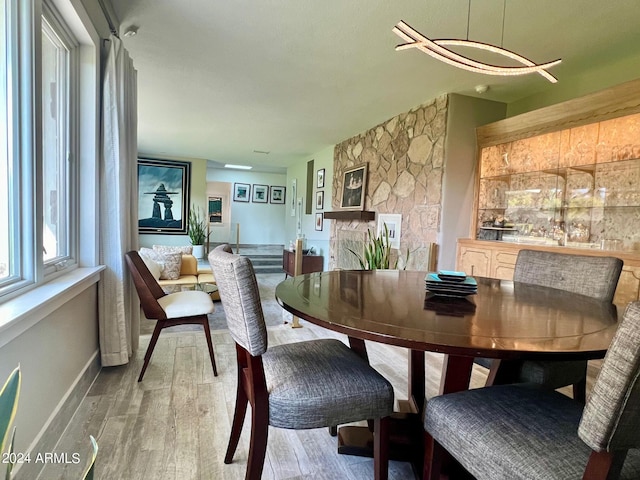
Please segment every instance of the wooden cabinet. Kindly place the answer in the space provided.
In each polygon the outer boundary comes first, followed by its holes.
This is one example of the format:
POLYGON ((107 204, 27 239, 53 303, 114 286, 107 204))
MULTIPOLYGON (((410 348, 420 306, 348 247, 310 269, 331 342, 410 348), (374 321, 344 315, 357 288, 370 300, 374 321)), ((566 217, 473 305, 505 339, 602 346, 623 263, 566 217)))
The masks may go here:
POLYGON ((491 251, 483 248, 477 248, 459 245, 457 265, 457 270, 465 272, 470 275, 485 276, 490 276, 491 268, 491 251))
MULTIPOLYGON (((324 263, 323 256, 317 255, 303 255, 302 264, 302 274, 317 272, 323 271, 323 265, 324 263)), ((283 269, 288 276, 294 276, 295 268, 295 252, 290 250, 283 250, 283 269)))
POLYGON ((464 239, 458 239, 456 270, 465 271, 468 275, 483 276, 512 281, 518 252, 522 249, 544 250, 579 255, 612 256, 622 259, 624 264, 613 301, 620 306, 632 301, 640 300, 640 256, 633 252, 618 252, 595 249, 588 249, 561 247, 538 246, 495 241, 464 239))

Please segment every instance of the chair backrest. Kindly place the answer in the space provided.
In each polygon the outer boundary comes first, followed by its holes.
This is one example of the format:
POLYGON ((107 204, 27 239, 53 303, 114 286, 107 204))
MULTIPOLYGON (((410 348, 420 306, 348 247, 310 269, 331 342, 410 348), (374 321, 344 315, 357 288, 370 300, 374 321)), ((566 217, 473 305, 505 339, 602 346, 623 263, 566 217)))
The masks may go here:
POLYGON ((612 302, 622 268, 623 262, 619 258, 581 255, 574 255, 552 252, 522 249, 519 253, 515 264, 514 281, 554 288, 591 297, 600 300, 612 302))
POLYGON ((627 306, 622 320, 608 350, 590 396, 584 409, 578 432, 583 441, 597 452, 621 450, 640 447, 640 302, 636 301, 627 306))
POLYGON ((136 290, 140 299, 141 306, 147 319, 166 319, 166 313, 159 304, 157 299, 166 295, 158 283, 149 270, 137 251, 130 251, 125 254, 125 260, 133 279, 136 290))
POLYGON ((208 259, 215 277, 230 333, 236 343, 242 347, 253 356, 263 355, 267 348, 267 335, 263 312, 259 294, 259 290, 252 264, 248 258, 233 254, 228 244, 224 244, 217 247, 209 254, 208 259))

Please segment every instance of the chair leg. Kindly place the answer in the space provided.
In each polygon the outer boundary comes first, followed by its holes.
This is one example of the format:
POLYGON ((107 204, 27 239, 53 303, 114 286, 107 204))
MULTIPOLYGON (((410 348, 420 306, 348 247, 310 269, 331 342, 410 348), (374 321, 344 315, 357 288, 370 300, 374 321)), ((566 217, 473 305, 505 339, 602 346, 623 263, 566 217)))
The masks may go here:
POLYGON ((250 443, 245 480, 260 480, 262 475, 266 451, 268 435, 268 404, 262 402, 260 403, 256 402, 252 407, 252 419, 250 443))
POLYGON ((144 375, 151 357, 159 336, 160 332, 164 326, 162 320, 157 320, 149 345, 145 354, 143 366, 138 379, 138 383, 142 381, 144 375))
MULTIPOLYGON (((238 376, 238 382, 236 400, 233 422, 228 445, 224 460, 224 464, 230 464, 236 451, 244 422, 248 402, 248 398, 242 384, 242 376, 240 372, 238 376)), ((240 366, 238 367, 241 373, 240 366)))
POLYGON ((215 359, 213 346, 211 336, 210 327, 208 322, 208 318, 206 315, 202 323, 204 330, 208 346, 209 353, 213 369, 214 376, 218 376, 215 359))
POLYGON ((573 399, 583 404, 586 404, 586 377, 580 381, 573 384, 573 399))
POLYGON ((374 480, 388 480, 389 452, 390 420, 388 416, 383 418, 378 418, 374 420, 374 480))
POLYGON ((446 452, 442 446, 434 440, 432 436, 425 431, 424 439, 425 447, 424 459, 423 476, 422 475, 423 480, 440 480, 443 462, 443 458, 446 452))

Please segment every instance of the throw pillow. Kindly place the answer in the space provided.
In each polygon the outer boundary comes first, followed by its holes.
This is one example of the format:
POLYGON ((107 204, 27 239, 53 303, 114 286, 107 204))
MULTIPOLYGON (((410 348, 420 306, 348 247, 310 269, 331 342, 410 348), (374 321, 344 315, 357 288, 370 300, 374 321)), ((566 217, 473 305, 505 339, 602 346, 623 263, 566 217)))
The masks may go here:
POLYGON ((143 261, 152 275, 156 280, 160 279, 161 274, 162 270, 162 266, 154 260, 147 256, 140 255, 143 261))
POLYGON ((139 253, 142 258, 147 257, 161 266, 160 279, 169 279, 174 280, 180 277, 182 254, 178 252, 174 253, 166 253, 164 254, 149 248, 143 247, 139 249, 139 253))
POLYGON ((192 255, 193 247, 192 245, 186 246, 171 246, 157 245, 153 245, 153 250, 164 254, 171 253, 178 253, 192 255))

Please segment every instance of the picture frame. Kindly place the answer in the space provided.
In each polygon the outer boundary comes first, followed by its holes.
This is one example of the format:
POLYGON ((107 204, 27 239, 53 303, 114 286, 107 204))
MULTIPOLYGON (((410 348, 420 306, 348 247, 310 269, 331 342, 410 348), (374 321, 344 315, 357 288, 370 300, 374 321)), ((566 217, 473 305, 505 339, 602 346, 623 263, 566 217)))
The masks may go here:
POLYGON ((364 203, 366 191, 367 175, 367 171, 368 167, 366 163, 346 169, 343 173, 343 179, 341 193, 340 210, 364 210, 364 203))
POLYGON ((143 158, 138 158, 138 233, 143 234, 176 234, 183 235, 187 234, 187 224, 190 201, 190 180, 191 162, 143 158))
POLYGON ((319 169, 317 172, 316 184, 316 188, 324 188, 325 182, 325 169, 319 169))
POLYGON ((253 184, 252 195, 252 203, 268 203, 269 197, 269 186, 257 184, 253 184))
POLYGON ((289 199, 290 207, 290 216, 295 217, 297 213, 296 205, 297 199, 296 195, 297 193, 297 180, 298 179, 294 178, 291 180, 291 184, 290 201, 289 199))
POLYGON ((386 223, 389 233, 389 239, 390 247, 396 249, 400 248, 402 216, 401 214, 378 214, 376 231, 378 237, 384 234, 384 226, 386 223))
POLYGON ((316 210, 323 210, 324 206, 324 191, 317 191, 316 194, 316 210))
POLYGON ((222 197, 218 196, 212 196, 208 198, 208 216, 210 224, 219 225, 223 224, 223 218, 222 207, 223 201, 222 197))
POLYGON ((270 186, 270 196, 269 200, 271 204, 284 204, 286 196, 286 187, 282 186, 270 186))
POLYGON ((237 202, 249 202, 250 195, 251 189, 251 185, 243 183, 234 183, 233 200, 237 202))
POLYGON ((316 213, 315 216, 315 230, 318 231, 322 231, 323 229, 323 222, 324 218, 323 213, 316 213))

